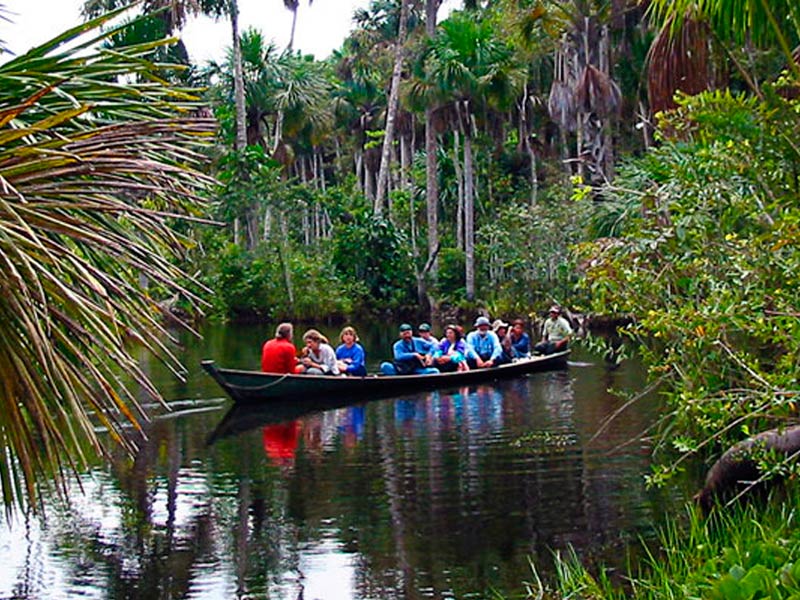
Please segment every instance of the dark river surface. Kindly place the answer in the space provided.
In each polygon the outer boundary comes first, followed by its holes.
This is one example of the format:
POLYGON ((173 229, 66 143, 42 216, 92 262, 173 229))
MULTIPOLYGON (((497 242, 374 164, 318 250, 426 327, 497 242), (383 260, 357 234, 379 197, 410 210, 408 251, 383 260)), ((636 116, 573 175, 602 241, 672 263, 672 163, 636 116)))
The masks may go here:
MULTIPOLYGON (((653 396, 634 403, 595 437, 597 431, 626 401, 608 392, 609 388, 635 394, 644 387, 643 369, 632 360, 611 371, 601 359, 576 346, 567 369, 496 383, 374 400, 278 423, 266 408, 226 416, 232 404, 199 368, 200 359, 213 358, 222 366, 259 369, 260 345, 273 332, 273 326, 205 326, 202 341, 183 334, 182 356, 190 374, 182 384, 156 362, 144 363, 172 408, 169 412, 154 406, 147 442, 133 462, 119 455, 111 464, 100 463, 72 483, 69 507, 45 498, 45 517, 17 515, 10 523, 0 522, 0 598, 190 598, 205 599, 250 598, 328 600, 525 597, 526 583, 534 580, 531 562, 545 581, 553 576, 553 553, 573 550, 587 563, 624 567, 628 548, 652 538, 665 510, 673 510, 685 496, 685 490, 651 491, 643 483, 650 464, 648 443, 636 441, 655 421, 659 401, 653 396)), ((373 327, 360 330, 372 367, 387 356, 395 333, 373 327)), ((335 341, 339 328, 320 328, 335 341)))

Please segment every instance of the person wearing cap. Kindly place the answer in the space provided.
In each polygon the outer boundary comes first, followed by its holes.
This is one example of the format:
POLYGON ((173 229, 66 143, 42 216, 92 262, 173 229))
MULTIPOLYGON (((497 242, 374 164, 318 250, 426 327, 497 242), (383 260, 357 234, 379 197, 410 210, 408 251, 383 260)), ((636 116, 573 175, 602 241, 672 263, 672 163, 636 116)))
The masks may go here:
POLYGON ((432 335, 431 330, 431 325, 425 322, 418 326, 417 330, 420 338, 431 344, 434 351, 441 341, 432 335))
POLYGON ((506 364, 512 362, 517 355, 510 338, 508 331, 509 324, 500 319, 496 319, 492 324, 492 329, 497 336, 501 346, 502 352, 499 358, 497 359, 496 364, 506 364))
POLYGON ((498 365, 498 360, 502 354, 502 348, 499 340, 496 334, 490 330, 491 324, 487 317, 483 316, 477 318, 474 324, 475 329, 468 334, 466 340, 468 348, 467 360, 470 368, 488 368, 498 365))
POLYGON ((554 305, 549 310, 549 317, 545 322, 542 329, 542 336, 541 341, 534 346, 534 354, 550 354, 561 351, 566 349, 573 332, 568 321, 561 314, 560 306, 554 305))
POLYGON ((421 338, 413 336, 413 329, 411 325, 405 323, 400 326, 399 331, 400 339, 393 345, 393 362, 383 362, 380 367, 381 374, 386 375, 431 374, 439 373, 438 369, 430 366, 432 362, 432 349, 430 344, 421 338))

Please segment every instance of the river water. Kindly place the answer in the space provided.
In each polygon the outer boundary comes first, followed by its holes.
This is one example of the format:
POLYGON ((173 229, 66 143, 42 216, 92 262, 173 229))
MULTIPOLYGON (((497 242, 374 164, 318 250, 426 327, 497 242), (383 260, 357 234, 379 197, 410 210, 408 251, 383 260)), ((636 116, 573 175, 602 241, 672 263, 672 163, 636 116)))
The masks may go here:
MULTIPOLYGON (((44 517, 16 515, 10 523, 0 523, 0 598, 186 598, 207 599, 250 598, 328 600, 525 597, 526 583, 534 580, 531 563, 545 582, 553 576, 553 553, 573 550, 587 563, 624 567, 627 549, 651 537, 665 509, 678 503, 682 494, 647 491, 642 478, 649 470, 649 445, 639 439, 657 418, 657 398, 643 397, 597 433, 625 401, 608 389, 635 394, 645 386, 641 366, 629 360, 613 371, 599 358, 577 347, 567 370, 532 375, 495 384, 378 399, 280 422, 268 409, 230 412, 231 403, 198 367, 202 358, 214 358, 221 366, 258 369, 260 346, 273 327, 208 325, 201 340, 181 334, 188 379, 181 384, 156 362, 142 360, 168 401, 170 411, 153 406, 147 441, 134 461, 122 456, 94 466, 72 482, 69 506, 46 498, 44 517)), ((395 331, 363 326, 361 330, 371 366, 386 357, 395 331)), ((321 328, 335 340, 336 329, 321 328)))

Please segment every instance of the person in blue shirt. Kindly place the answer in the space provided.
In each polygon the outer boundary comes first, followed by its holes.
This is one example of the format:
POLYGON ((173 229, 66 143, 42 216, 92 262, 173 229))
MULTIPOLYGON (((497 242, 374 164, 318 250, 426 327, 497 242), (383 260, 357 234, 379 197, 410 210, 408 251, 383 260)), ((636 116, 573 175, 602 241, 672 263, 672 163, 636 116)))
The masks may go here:
POLYGON ((490 330, 491 323, 487 317, 481 316, 476 320, 474 325, 476 329, 469 333, 466 340, 468 348, 468 363, 471 368, 489 368, 497 365, 497 362, 502 353, 502 348, 499 340, 496 334, 490 330))
POLYGON ((340 340, 341 344, 336 348, 336 357, 340 372, 350 376, 366 376, 367 374, 365 363, 365 352, 359 341, 356 331, 353 327, 348 326, 343 328, 340 334, 340 340))
POLYGON ((432 361, 432 345, 422 339, 413 336, 413 328, 408 324, 402 324, 399 329, 400 339, 393 345, 393 362, 383 362, 380 367, 381 373, 385 375, 431 374, 439 373, 438 369, 430 366, 432 361))
POLYGON ((445 327, 445 336, 434 353, 434 363, 441 372, 468 371, 469 367, 467 363, 467 347, 461 327, 456 325, 449 325, 445 327))
POLYGON ((521 319, 517 319, 512 322, 512 328, 509 334, 512 345, 516 351, 518 357, 524 357, 529 355, 530 351, 530 337, 525 331, 525 322, 521 319))
POLYGON ((437 347, 441 341, 432 335, 432 329, 430 324, 426 323, 423 323, 418 326, 418 333, 419 337, 437 347))

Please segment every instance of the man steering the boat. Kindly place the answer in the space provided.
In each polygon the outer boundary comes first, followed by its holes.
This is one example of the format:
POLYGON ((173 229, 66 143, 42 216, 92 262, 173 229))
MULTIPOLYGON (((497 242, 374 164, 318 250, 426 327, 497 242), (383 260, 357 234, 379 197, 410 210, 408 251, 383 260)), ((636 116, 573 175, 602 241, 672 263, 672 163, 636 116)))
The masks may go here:
POLYGON ((431 345, 421 338, 414 337, 412 325, 403 323, 399 329, 400 338, 393 346, 393 362, 383 362, 380 367, 381 374, 386 375, 434 374, 440 371, 436 368, 431 366, 433 359, 431 345))
POLYGON ((561 314, 561 308, 557 305, 552 305, 549 310, 549 318, 544 322, 541 341, 535 345, 533 350, 534 354, 542 354, 547 355, 567 349, 568 345, 573 333, 569 323, 561 314))

